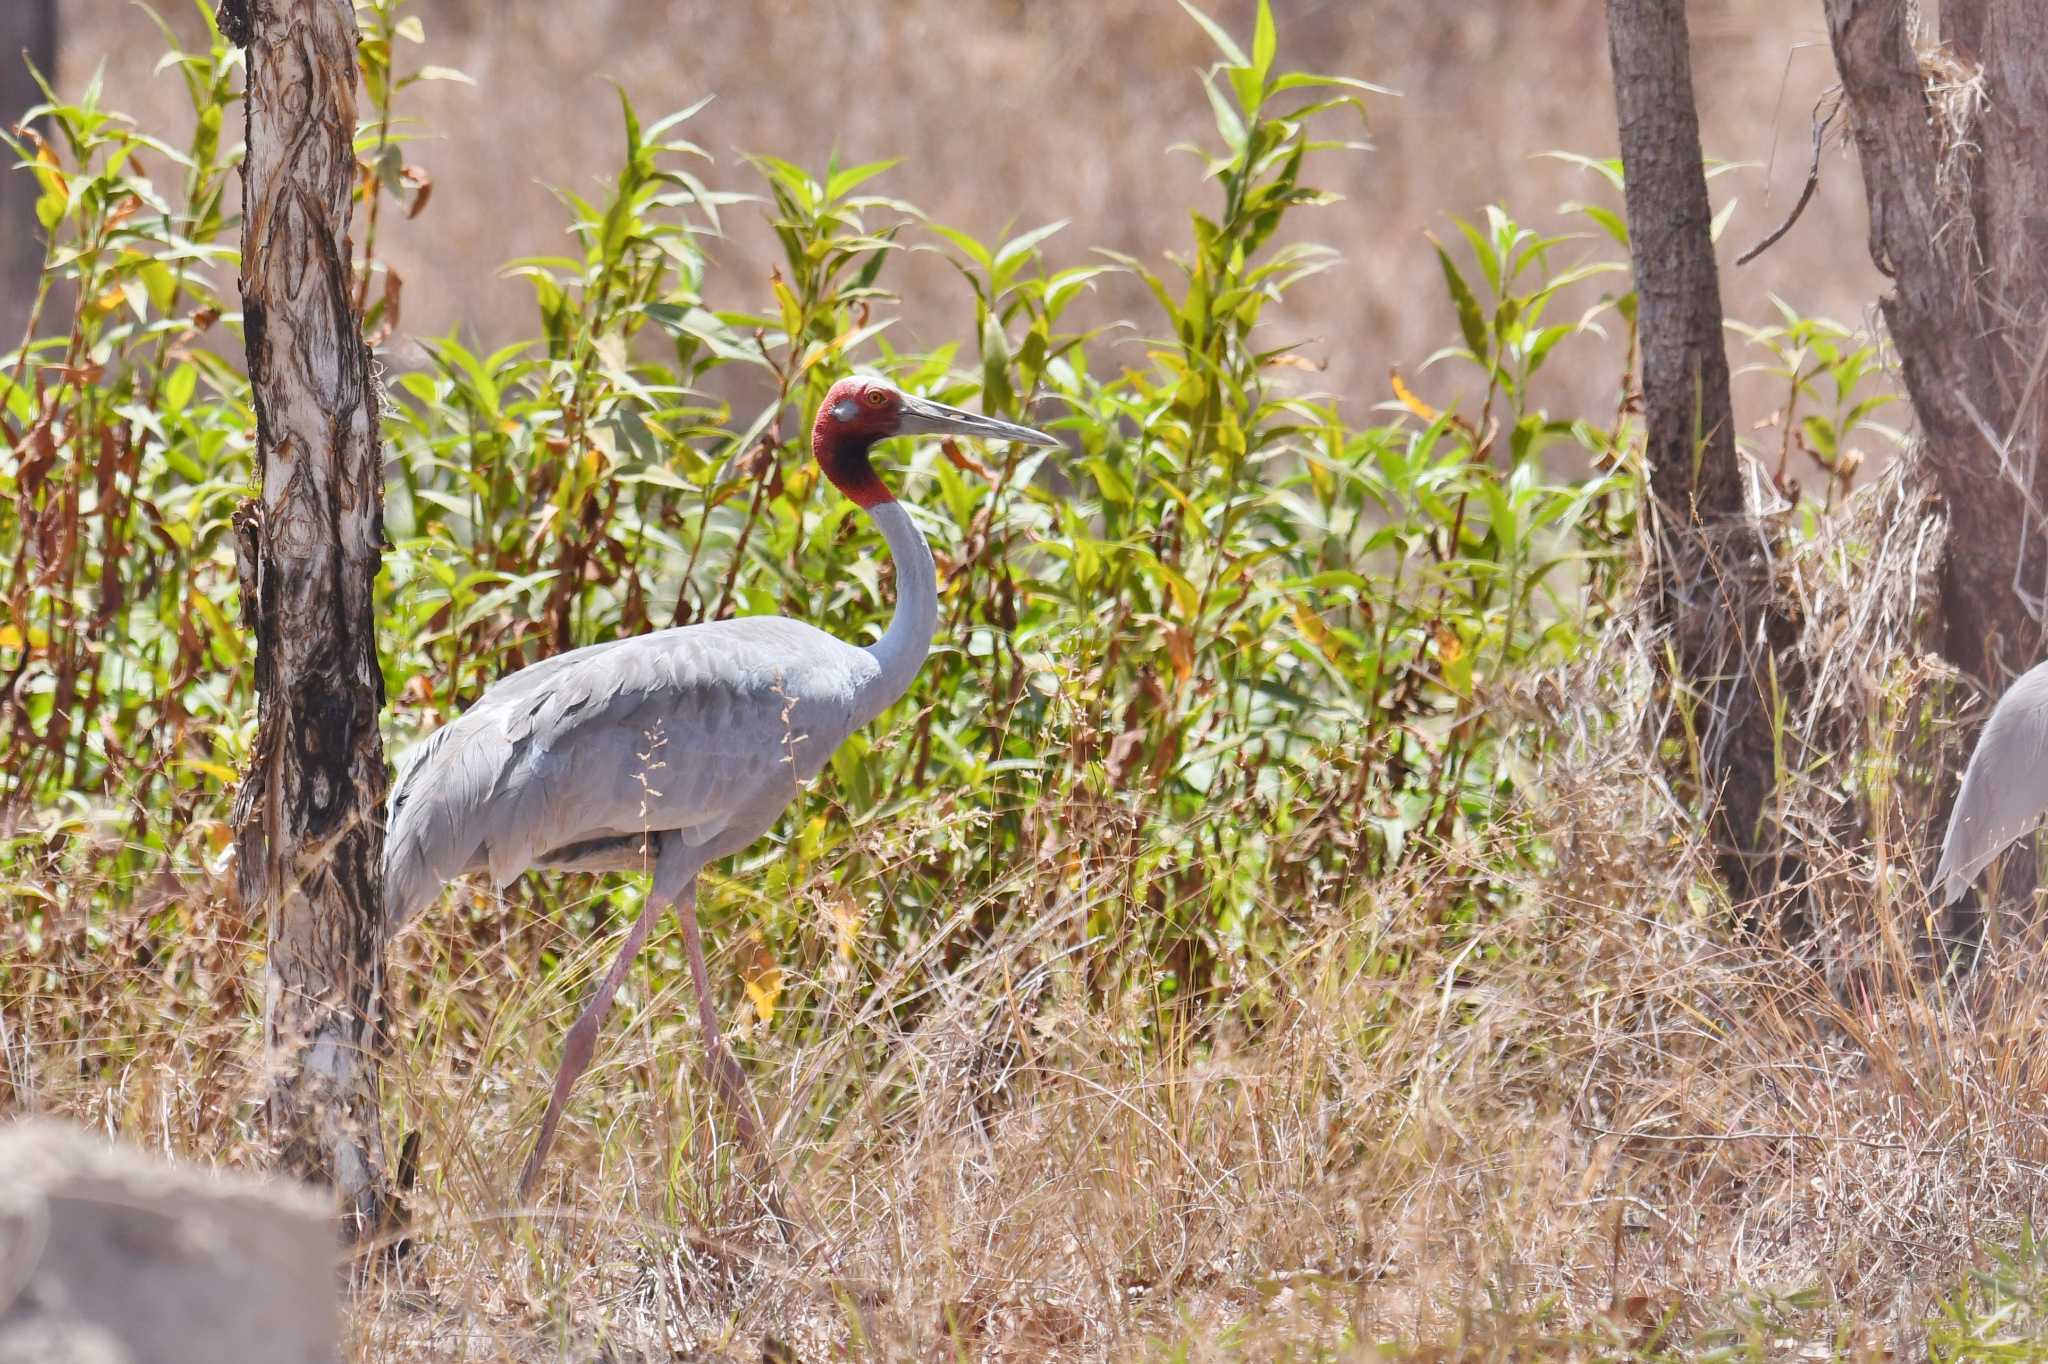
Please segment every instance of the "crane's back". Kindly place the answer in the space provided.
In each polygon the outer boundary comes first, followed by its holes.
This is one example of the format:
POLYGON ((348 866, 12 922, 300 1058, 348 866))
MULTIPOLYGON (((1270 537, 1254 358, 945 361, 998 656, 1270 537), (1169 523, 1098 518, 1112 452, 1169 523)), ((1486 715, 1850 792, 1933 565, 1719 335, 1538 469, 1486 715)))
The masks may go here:
POLYGON ((695 844, 746 827, 757 837, 853 728, 865 720, 879 668, 871 655, 808 625, 781 617, 752 617, 682 627, 579 649, 534 664, 496 681, 464 714, 423 741, 393 788, 388 814, 385 868, 387 926, 397 929, 455 875, 485 869, 501 885, 552 853, 580 845, 593 851, 582 865, 601 866, 613 847, 628 857, 651 834, 676 834, 695 844))

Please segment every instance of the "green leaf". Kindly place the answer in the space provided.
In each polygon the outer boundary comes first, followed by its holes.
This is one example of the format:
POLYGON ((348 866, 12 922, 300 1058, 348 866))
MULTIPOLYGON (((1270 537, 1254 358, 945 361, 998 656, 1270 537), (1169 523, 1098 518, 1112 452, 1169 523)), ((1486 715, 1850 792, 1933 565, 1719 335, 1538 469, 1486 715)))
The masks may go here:
POLYGON ((992 267, 993 284, 998 294, 1006 291, 1015 275, 1033 256, 1038 245, 1067 226, 1067 220, 1061 219, 1029 231, 1004 243, 995 255, 992 267))
POLYGON ((837 171, 830 176, 825 185, 825 196, 828 201, 839 201, 861 184, 901 163, 902 158, 890 158, 871 162, 837 171))
POLYGON ((994 269, 992 256, 986 247, 968 233, 937 223, 926 223, 926 227, 958 248, 973 262, 992 275, 994 269))
POLYGON ((1623 188, 1623 168, 1619 158, 1594 158, 1576 153, 1554 150, 1540 153, 1541 157, 1562 161, 1596 173, 1606 180, 1615 191, 1620 192, 1623 188))
POLYGON ((1127 506, 1134 500, 1135 492, 1130 481, 1116 465, 1104 457, 1094 456, 1080 462, 1080 468, 1094 480, 1104 500, 1119 506, 1127 506))
POLYGON ((1368 93, 1399 97, 1400 93, 1394 89, 1357 78, 1311 74, 1299 72, 1282 73, 1272 85, 1270 92, 1276 94, 1303 88, 1346 88, 1368 93))
POLYGON ((1739 198, 1731 198, 1713 216, 1710 226, 1710 241, 1718 242, 1727 224, 1731 218, 1739 203, 1739 198))
POLYGON ((1200 24, 1227 62, 1239 66, 1248 65, 1246 56, 1221 26, 1187 0, 1179 0, 1181 7, 1200 24))
POLYGON ((1832 423, 1818 415, 1808 415, 1801 420, 1802 434, 1815 455, 1823 464, 1831 464, 1837 456, 1838 450, 1837 434, 1832 423))
POLYGON ((1480 305, 1444 247, 1432 237, 1432 242, 1459 321, 1460 329, 1468 349, 1482 363, 1489 363, 1491 356, 1490 340, 1480 305))
POLYGON ((1234 152, 1241 152, 1245 146, 1246 136, 1245 125, 1211 77, 1204 76, 1203 87, 1212 108, 1216 125, 1227 146, 1234 152))

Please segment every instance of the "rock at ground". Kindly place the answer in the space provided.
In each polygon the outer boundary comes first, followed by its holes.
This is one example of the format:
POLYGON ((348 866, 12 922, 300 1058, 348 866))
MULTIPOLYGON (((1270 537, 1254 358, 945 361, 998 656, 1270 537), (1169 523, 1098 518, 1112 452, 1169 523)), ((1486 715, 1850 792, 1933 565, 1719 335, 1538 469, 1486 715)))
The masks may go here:
POLYGON ((338 1359, 336 1245, 332 1213, 316 1195, 296 1187, 178 1168, 71 1127, 32 1119, 0 1128, 0 1364, 224 1364, 228 1361, 262 1361, 266 1364, 330 1364, 338 1359))

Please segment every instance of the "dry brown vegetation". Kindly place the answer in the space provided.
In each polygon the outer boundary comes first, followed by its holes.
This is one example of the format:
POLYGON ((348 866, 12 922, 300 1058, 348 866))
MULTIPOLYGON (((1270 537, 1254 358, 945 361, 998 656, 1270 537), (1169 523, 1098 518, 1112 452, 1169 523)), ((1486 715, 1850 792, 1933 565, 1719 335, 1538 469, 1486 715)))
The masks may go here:
MULTIPOLYGON (((1811 823, 1815 941, 1795 949, 1746 941, 1710 893, 1711 865, 1642 736, 1660 730, 1640 643, 1618 630, 1596 656, 1494 698, 1553 727, 1555 753, 1519 784, 1555 864, 1512 885, 1487 925, 1448 920, 1486 850, 1439 847, 1416 873, 1333 902, 1265 905, 1302 928, 1301 949, 1266 979, 1237 983, 1267 1022, 1248 1033, 1236 1004, 1195 1006, 1178 1034, 1147 1036, 1150 1001, 1095 998, 1086 971, 1117 946, 1088 940, 1090 909, 1150 890, 1087 805, 1036 810, 1040 857, 996 893, 1033 908, 975 941, 976 899, 887 963, 824 953, 813 1042, 756 1034, 750 1062, 774 1115, 784 1177, 822 1239, 784 1251, 717 1139, 687 1057, 694 1044, 674 936, 657 940, 575 1109, 553 1188, 529 1217, 507 1206, 509 1176, 545 1091, 545 1065, 608 941, 571 941, 521 899, 462 894, 397 945, 393 1123, 418 1135, 412 1255, 356 1303, 352 1347, 358 1359, 969 1358, 1367 1358, 1369 1343, 1416 1359, 1637 1358, 1720 1340, 1740 1359, 1875 1358, 1918 1347, 1936 1302, 2035 1215, 2043 1159, 2044 1023, 2031 956, 2000 942, 1957 994, 1926 970, 1912 834, 1927 816, 1927 772, 1894 771, 1946 695, 1941 669, 1918 662, 1908 623, 1940 540, 1926 500, 1896 473, 1864 490, 1833 536, 1783 566, 1785 590, 1821 610, 1832 596, 1862 602, 1824 642, 1835 680, 1786 729, 1821 744, 1856 732, 1880 779, 1863 786, 1826 760, 1786 813, 1811 823), (1871 843, 1831 846, 1825 832, 1843 787, 1866 791, 1871 843), (907 1030, 889 1005, 922 1002, 907 1030)), ((71 924, 41 994, 11 1003, 5 1079, 25 1107, 74 1115, 205 1162, 251 1159, 256 941, 216 888, 185 886, 193 930, 176 943, 137 942, 124 924, 71 924), (96 1077, 108 1051, 131 1057, 110 1085, 96 1077)), ((876 865, 914 861, 960 817, 940 791, 921 817, 873 832, 876 865)), ((819 928, 886 887, 841 883, 830 866, 796 890, 819 928)))

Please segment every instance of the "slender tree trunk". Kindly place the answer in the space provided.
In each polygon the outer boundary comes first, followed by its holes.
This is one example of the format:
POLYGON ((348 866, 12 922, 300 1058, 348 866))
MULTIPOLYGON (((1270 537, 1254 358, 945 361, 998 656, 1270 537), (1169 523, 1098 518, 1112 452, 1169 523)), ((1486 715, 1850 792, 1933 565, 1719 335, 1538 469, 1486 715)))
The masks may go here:
POLYGON ((249 53, 241 292, 262 474, 262 501, 244 505, 236 519, 246 617, 255 634, 259 733, 235 812, 239 885, 244 903, 267 913, 266 1047, 270 1087, 266 1112, 280 1164, 295 1175, 336 1185, 352 1239, 382 1229, 390 1206, 378 1125, 375 1045, 383 999, 381 885, 385 767, 377 724, 384 697, 375 647, 372 592, 382 547, 382 467, 376 392, 350 289, 350 218, 358 178, 354 153, 357 28, 350 0, 227 0, 221 27, 249 53))
POLYGON ((1994 690, 2040 658, 2044 593, 2048 595, 2048 467, 2041 458, 2041 368, 2048 351, 2048 147, 2040 133, 2048 124, 2048 9, 2034 0, 1945 0, 1940 10, 1946 48, 1926 70, 1914 47, 1907 0, 1825 0, 1830 34, 1853 126, 1871 218, 1869 250, 1895 289, 1880 302, 1952 526, 1941 578, 1945 656, 1994 690))
POLYGON ((1608 18, 1638 315, 1652 528, 1653 610, 1670 635, 1676 677, 1695 696, 1705 805, 1720 869, 1730 892, 1754 920, 1784 870, 1768 815, 1776 775, 1770 698, 1772 626, 1767 545, 1747 507, 1735 443, 1709 203, 1693 92, 1684 0, 1609 0, 1608 18))
MULTIPOLYGON (((44 232, 34 213, 39 187, 33 176, 0 166, 0 354, 12 349, 22 336, 36 295, 44 253, 44 232)), ((56 0, 0 0, 0 124, 11 124, 44 98, 30 72, 30 63, 48 79, 54 79, 57 41, 56 0)))

